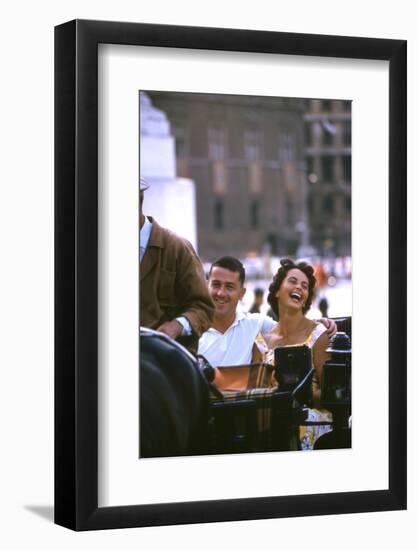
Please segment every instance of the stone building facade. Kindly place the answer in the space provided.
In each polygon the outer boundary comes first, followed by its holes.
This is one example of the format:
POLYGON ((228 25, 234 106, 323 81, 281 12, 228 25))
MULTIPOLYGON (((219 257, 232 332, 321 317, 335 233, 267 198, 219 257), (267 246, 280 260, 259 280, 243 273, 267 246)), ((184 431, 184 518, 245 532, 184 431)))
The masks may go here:
POLYGON ((352 177, 351 164, 351 102, 340 100, 315 100, 308 100, 308 109, 304 116, 305 124, 305 137, 308 190, 308 205, 311 243, 323 255, 335 255, 339 256, 351 254, 351 181, 352 177))
POLYGON ((294 256, 313 245, 319 253, 350 254, 350 104, 340 101, 309 100, 294 98, 280 98, 146 91, 155 107, 165 112, 171 124, 171 131, 175 139, 177 176, 194 180, 196 189, 197 237, 199 254, 204 261, 210 262, 222 255, 230 254, 241 258, 258 255, 294 256))
POLYGON ((196 188, 198 247, 200 256, 206 261, 211 261, 222 255, 229 254, 240 257, 270 253, 276 255, 294 254, 300 244, 308 239, 308 227, 306 194, 307 190, 304 155, 304 123, 305 101, 297 99, 201 94, 155 92, 147 91, 154 105, 167 114, 176 143, 177 175, 195 180, 196 188))

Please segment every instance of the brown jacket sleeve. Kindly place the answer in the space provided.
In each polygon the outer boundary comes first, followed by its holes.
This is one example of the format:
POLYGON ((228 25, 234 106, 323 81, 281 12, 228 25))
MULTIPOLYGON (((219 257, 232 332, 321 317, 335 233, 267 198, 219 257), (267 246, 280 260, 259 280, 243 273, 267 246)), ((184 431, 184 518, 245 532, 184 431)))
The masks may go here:
POLYGON ((214 305, 208 291, 207 284, 201 262, 194 250, 191 244, 184 240, 177 260, 176 279, 175 287, 180 307, 177 317, 181 315, 187 318, 191 325, 194 333, 199 337, 210 327, 213 319, 214 309, 214 305))
POLYGON ((199 336, 210 327, 214 312, 214 305, 209 294, 201 262, 190 243, 172 232, 160 226, 153 218, 149 218, 152 223, 152 230, 148 246, 140 266, 140 325, 154 329, 158 328, 163 322, 168 321, 180 316, 186 317, 191 325, 193 333, 190 337, 184 337, 184 345, 196 351, 199 336))

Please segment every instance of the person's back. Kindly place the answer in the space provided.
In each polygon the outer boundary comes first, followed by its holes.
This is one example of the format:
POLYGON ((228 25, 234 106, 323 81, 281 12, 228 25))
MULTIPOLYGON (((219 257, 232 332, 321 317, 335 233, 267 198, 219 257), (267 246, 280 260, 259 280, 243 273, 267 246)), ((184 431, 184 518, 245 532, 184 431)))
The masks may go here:
POLYGON ((140 456, 144 458, 150 457, 201 454, 207 443, 208 415, 208 386, 193 356, 164 334, 146 329, 141 329, 140 334, 141 353, 140 370, 140 456))
POLYGON ((163 332, 172 338, 178 340, 191 351, 196 351, 199 337, 210 326, 213 316, 214 306, 209 294, 201 262, 190 243, 167 229, 162 227, 151 216, 145 217, 142 210, 144 191, 149 185, 141 179, 140 208, 140 325, 163 332))
POLYGON ((254 291, 254 301, 249 311, 249 313, 260 313, 263 302, 264 290, 261 288, 257 287, 254 291))

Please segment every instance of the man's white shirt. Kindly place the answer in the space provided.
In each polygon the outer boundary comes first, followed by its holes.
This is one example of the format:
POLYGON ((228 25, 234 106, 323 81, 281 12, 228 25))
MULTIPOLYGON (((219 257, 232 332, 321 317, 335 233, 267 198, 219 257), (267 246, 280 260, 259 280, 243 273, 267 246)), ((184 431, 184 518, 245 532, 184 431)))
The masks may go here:
POLYGON ((140 231, 139 243, 140 249, 140 263, 142 260, 149 242, 150 237, 152 229, 152 224, 145 215, 144 222, 144 223, 140 231))
POLYGON ((237 311, 235 319, 231 326, 227 329, 225 333, 222 333, 213 328, 209 328, 201 337, 199 341, 198 353, 204 356, 211 365, 216 366, 224 366, 248 364, 251 362, 253 345, 256 337, 259 332, 266 334, 276 325, 276 321, 266 315, 258 313, 244 313, 237 311))

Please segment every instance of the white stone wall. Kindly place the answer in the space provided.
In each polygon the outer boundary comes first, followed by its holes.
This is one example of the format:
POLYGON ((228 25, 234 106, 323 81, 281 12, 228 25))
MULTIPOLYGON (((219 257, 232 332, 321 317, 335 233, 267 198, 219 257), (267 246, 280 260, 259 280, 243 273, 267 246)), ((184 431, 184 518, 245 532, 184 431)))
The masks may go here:
POLYGON ((150 185, 149 189, 145 191, 144 211, 145 215, 151 215, 163 226, 188 239, 197 250, 196 196, 194 180, 176 177, 175 140, 171 133, 170 124, 165 114, 161 110, 154 108, 147 94, 141 91, 140 98, 140 175, 148 181, 150 185))

